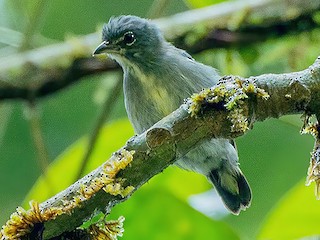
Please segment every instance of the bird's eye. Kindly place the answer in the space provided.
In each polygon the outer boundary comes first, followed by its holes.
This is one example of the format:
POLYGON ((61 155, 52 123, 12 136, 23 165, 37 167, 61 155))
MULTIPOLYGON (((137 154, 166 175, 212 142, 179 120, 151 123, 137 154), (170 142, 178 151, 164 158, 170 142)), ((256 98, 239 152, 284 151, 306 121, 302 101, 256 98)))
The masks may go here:
POLYGON ((123 37, 123 40, 126 45, 131 46, 136 40, 136 39, 133 33, 131 32, 126 32, 123 37))

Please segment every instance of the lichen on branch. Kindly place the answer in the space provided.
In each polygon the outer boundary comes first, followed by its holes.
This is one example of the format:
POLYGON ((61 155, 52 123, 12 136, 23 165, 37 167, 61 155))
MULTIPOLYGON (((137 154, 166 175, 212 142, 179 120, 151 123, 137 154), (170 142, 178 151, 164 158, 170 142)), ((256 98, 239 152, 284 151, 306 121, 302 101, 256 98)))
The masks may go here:
MULTIPOLYGON (((134 151, 127 151, 126 149, 122 149, 117 152, 107 161, 103 165, 103 169, 99 175, 93 178, 87 184, 80 184, 79 189, 75 195, 70 199, 62 199, 60 204, 58 206, 40 209, 39 203, 35 201, 31 201, 30 204, 31 209, 26 211, 22 207, 18 207, 16 211, 10 217, 10 218, 2 228, 0 234, 1 240, 18 239, 32 232, 36 224, 42 224, 49 220, 53 220, 58 216, 64 214, 71 214, 74 209, 80 207, 83 203, 91 198, 95 194, 102 189, 107 193, 115 196, 119 195, 123 198, 129 195, 134 190, 134 186, 129 186, 123 187, 125 180, 124 178, 117 178, 116 176, 119 171, 124 169, 132 162, 134 151)), ((116 226, 122 226, 123 219, 122 218, 117 221, 117 225, 113 222, 105 222, 105 229, 100 225, 93 225, 88 231, 94 238, 92 239, 102 239, 98 237, 104 235, 109 236, 110 240, 116 239, 116 236, 119 236, 123 233, 116 226)))
POLYGON ((10 218, 7 222, 2 228, 0 234, 1 240, 17 240, 26 235, 27 234, 31 233, 35 225, 49 220, 50 219, 55 219, 59 215, 63 213, 63 208, 56 208, 40 209, 38 202, 34 201, 30 201, 30 209, 26 210, 21 207, 17 207, 16 212, 11 214, 10 218))
POLYGON ((117 240, 118 236, 122 236, 124 231, 123 224, 123 223, 125 219, 122 215, 117 220, 113 220, 105 221, 105 219, 102 220, 97 223, 93 224, 89 227, 87 231, 90 233, 92 239, 95 240, 117 240))
MULTIPOLYGON (((40 214, 47 209, 62 208, 63 213, 44 222, 43 239, 50 239, 68 232, 73 231, 92 215, 95 210, 107 212, 115 205, 127 199, 133 191, 137 189, 155 175, 161 172, 167 167, 186 154, 197 144, 205 139, 218 138, 235 138, 244 134, 255 121, 263 121, 269 118, 277 118, 284 115, 305 113, 319 115, 320 103, 320 56, 313 65, 302 71, 284 74, 268 74, 244 79, 237 77, 226 77, 220 80, 219 84, 194 96, 172 113, 141 134, 133 137, 111 158, 112 161, 99 167, 66 189, 39 205, 40 214)), ((309 171, 310 181, 316 181, 320 180, 318 159, 319 145, 317 141, 313 160, 309 171)), ((315 125, 309 129, 318 137, 319 126, 315 125)), ((25 233, 32 232, 28 223, 25 233)), ((2 234, 10 232, 2 230, 2 234)))
POLYGON ((312 123, 310 119, 311 116, 307 115, 305 117, 304 124, 301 131, 302 134, 310 134, 314 137, 315 141, 313 150, 311 153, 310 163, 308 168, 306 182, 306 186, 308 186, 313 182, 315 182, 315 195, 318 200, 320 200, 320 131, 320 126, 318 120, 316 123, 312 123))
POLYGON ((204 89, 199 93, 194 94, 186 101, 189 105, 188 112, 193 116, 198 116, 200 112, 202 115, 204 111, 209 108, 215 108, 218 110, 225 110, 229 111, 228 118, 232 124, 231 127, 231 132, 245 132, 249 129, 249 125, 248 120, 250 112, 248 108, 245 108, 245 100, 251 101, 249 98, 260 98, 266 100, 268 100, 270 96, 264 89, 258 87, 252 79, 243 79, 239 77, 233 76, 228 76, 219 80, 216 86, 210 88, 204 89))

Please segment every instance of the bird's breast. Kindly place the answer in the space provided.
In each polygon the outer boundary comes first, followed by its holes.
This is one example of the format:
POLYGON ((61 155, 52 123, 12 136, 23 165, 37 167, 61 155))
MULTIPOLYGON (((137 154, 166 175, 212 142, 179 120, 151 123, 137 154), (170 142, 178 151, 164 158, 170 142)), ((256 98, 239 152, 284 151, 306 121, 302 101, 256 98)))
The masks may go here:
POLYGON ((150 104, 154 105, 153 110, 158 115, 162 117, 163 117, 171 113, 174 109, 177 104, 172 97, 172 91, 170 91, 170 88, 162 83, 161 78, 153 75, 147 75, 139 73, 138 78, 141 84, 141 97, 145 99, 144 100, 149 102, 150 104))
POLYGON ((146 74, 136 69, 128 69, 128 72, 125 72, 124 86, 125 102, 127 114, 137 133, 141 132, 152 126, 155 123, 172 112, 182 103, 180 98, 176 95, 171 87, 163 81, 162 76, 151 74, 146 74))

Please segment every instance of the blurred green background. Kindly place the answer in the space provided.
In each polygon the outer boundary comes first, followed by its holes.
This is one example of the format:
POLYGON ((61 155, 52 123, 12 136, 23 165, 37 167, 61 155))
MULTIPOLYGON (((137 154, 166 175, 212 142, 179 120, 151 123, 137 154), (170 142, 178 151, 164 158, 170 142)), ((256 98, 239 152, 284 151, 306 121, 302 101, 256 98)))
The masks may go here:
MULTIPOLYGON (((202 214, 190 206, 190 197, 205 191, 211 188, 204 177, 172 167, 155 177, 127 201, 115 208, 110 217, 115 219, 120 215, 126 216, 124 239, 296 239, 306 236, 320 235, 320 230, 316 224, 320 219, 320 205, 313 193, 313 187, 304 187, 304 181, 313 145, 313 137, 305 135, 301 136, 299 132, 301 125, 300 116, 287 116, 280 119, 271 119, 255 125, 253 130, 237 140, 241 167, 251 185, 253 193, 252 207, 238 216, 209 217, 210 213, 202 214)), ((122 76, 120 72, 90 77, 72 86, 37 102, 37 107, 44 138, 52 164, 48 172, 49 184, 41 178, 37 181, 41 173, 30 131, 29 115, 26 103, 19 101, 0 101, 0 224, 4 224, 12 212, 26 199, 33 198, 40 201, 71 184, 75 176, 86 145, 87 137, 91 133, 104 101, 108 96, 116 78, 122 76)), ((34 48, 65 40, 69 36, 79 36, 94 32, 113 15, 130 14, 146 17, 153 1, 149 0, 129 1, 97 0, 93 1, 59 0, 48 1, 0 0, 0 28, 12 30, 23 33, 38 11, 36 35, 29 47, 34 48)), ((221 74, 234 74, 244 76, 256 75, 264 73, 280 73, 301 70, 311 65, 319 54, 320 29, 310 31, 235 49, 223 49, 207 50, 193 57, 200 61, 218 68, 221 74)), ((134 133, 127 120, 122 95, 115 99, 116 105, 113 109, 86 170, 92 169, 103 162, 134 133)), ((200 7, 211 1, 196 1, 170 0, 162 15, 164 16, 187 10, 191 7, 200 7)), ((17 51, 14 40, 10 40, 10 35, 0 34, 0 57, 4 57, 17 51)))

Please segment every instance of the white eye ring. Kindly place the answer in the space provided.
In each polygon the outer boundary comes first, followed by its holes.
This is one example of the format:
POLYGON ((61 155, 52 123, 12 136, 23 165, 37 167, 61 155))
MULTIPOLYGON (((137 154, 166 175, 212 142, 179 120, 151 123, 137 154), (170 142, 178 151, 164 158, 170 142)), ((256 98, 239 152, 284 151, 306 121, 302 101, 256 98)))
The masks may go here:
POLYGON ((133 32, 129 31, 130 32, 126 32, 123 36, 123 42, 128 46, 130 46, 134 44, 136 40, 135 35, 134 36, 133 32))

